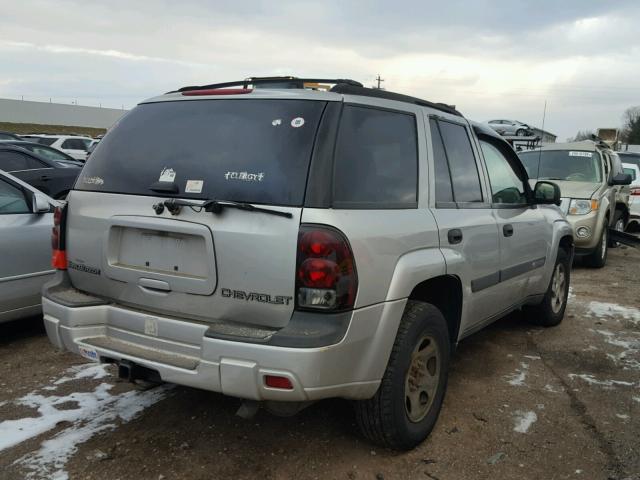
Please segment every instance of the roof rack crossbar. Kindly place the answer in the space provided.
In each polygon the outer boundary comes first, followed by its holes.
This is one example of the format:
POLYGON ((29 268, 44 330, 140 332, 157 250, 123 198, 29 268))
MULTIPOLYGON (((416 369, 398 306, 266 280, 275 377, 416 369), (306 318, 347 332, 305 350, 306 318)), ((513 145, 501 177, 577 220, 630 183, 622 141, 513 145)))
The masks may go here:
POLYGON ((330 79, 308 78, 301 78, 290 76, 282 76, 280 77, 250 77, 243 80, 228 82, 196 86, 188 86, 166 93, 175 93, 200 90, 217 89, 240 86, 245 89, 250 85, 264 85, 288 82, 296 85, 296 88, 304 88, 304 83, 320 83, 336 85, 341 84, 362 87, 362 83, 349 79, 330 79))

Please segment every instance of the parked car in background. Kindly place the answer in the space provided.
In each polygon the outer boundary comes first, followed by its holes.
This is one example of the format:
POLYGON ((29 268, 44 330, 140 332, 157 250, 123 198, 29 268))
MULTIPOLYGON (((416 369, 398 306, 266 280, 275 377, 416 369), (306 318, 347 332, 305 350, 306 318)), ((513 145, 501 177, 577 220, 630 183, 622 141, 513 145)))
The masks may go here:
POLYGON ((518 153, 531 179, 555 181, 560 187, 562 195, 561 209, 566 215, 574 230, 576 254, 584 256, 588 264, 599 268, 605 266, 608 248, 617 245, 609 239, 608 228, 614 228, 622 232, 630 216, 628 187, 622 188, 631 182, 631 177, 623 171, 619 157, 603 142, 583 141, 582 142, 556 143, 534 150, 518 153))
POLYGON ((491 120, 487 122, 490 127, 503 136, 528 136, 533 135, 533 131, 531 129, 527 124, 514 120, 491 120))
POLYGON ((86 161, 87 155, 87 150, 93 139, 85 136, 63 135, 56 135, 42 134, 40 135, 35 135, 23 136, 23 138, 28 138, 31 140, 41 144, 50 146, 66 153, 77 160, 86 161))
POLYGON ((21 139, 17 141, 11 140, 0 140, 0 145, 7 144, 17 146, 27 150, 37 155, 51 160, 55 160, 67 163, 70 162, 79 166, 83 166, 83 162, 77 160, 62 151, 46 145, 21 139))
POLYGON ((94 139, 88 148, 87 151, 87 159, 88 159, 100 142, 101 139, 94 139))
POLYGON ((622 165, 625 173, 631 174, 632 181, 630 185, 630 198, 629 202, 630 210, 630 217, 627 229, 634 232, 640 228, 640 167, 638 164, 628 163, 623 163, 622 165))
POLYGON ((424 440, 436 422, 445 395, 451 350, 458 341, 514 310, 525 306, 530 320, 548 327, 562 322, 568 293, 573 246, 571 227, 559 209, 559 187, 543 180, 531 188, 524 168, 512 148, 491 128, 469 121, 451 107, 390 92, 366 88, 352 80, 335 80, 330 91, 305 90, 303 79, 277 79, 280 89, 269 89, 271 78, 233 83, 238 86, 255 83, 255 89, 220 90, 220 86, 190 87, 141 103, 116 124, 87 162, 54 227, 54 260, 59 273, 43 290, 44 319, 49 338, 56 346, 96 361, 118 363, 121 377, 180 383, 262 403, 270 411, 290 414, 318 399, 340 397, 355 400, 357 422, 367 439, 388 447, 408 450, 424 440))
POLYGON ((55 273, 51 266, 50 250, 51 232, 53 225, 53 210, 59 203, 17 178, 0 170, 0 250, 1 254, 0 269, 0 323, 34 315, 41 313, 41 292, 43 284, 55 273))
POLYGON ((10 173, 46 194, 56 199, 64 199, 74 183, 82 168, 80 162, 72 161, 53 160, 37 155, 30 151, 19 146, 0 143, 0 169, 10 173))
POLYGON ((0 132, 0 140, 20 140, 21 138, 17 135, 9 132, 1 131, 0 132))
POLYGON ((618 151, 617 154, 620 158, 621 162, 636 165, 639 169, 640 167, 640 153, 632 152, 626 152, 618 151))

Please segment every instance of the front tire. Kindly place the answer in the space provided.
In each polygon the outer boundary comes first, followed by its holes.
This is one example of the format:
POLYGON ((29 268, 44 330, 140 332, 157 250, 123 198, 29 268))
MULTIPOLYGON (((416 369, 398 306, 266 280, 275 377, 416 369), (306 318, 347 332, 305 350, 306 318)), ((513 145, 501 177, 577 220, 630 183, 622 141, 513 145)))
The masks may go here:
POLYGON ((585 258, 586 264, 592 267, 597 268, 601 268, 605 266, 607 258, 608 252, 608 220, 606 220, 602 231, 600 239, 596 248, 592 253, 585 258))
MULTIPOLYGON (((624 215, 622 211, 616 210, 614 217, 613 229, 620 232, 624 232, 625 228, 624 215)), ((609 248, 617 248, 619 245, 619 243, 609 238, 608 244, 609 248)))
POLYGON ((378 391, 371 399, 356 402, 355 406, 357 422, 363 434, 368 440, 381 446, 399 450, 409 450, 421 443, 431 432, 437 420, 445 394, 447 382, 450 356, 450 342, 447 323, 440 310, 428 303, 409 300, 402 318, 388 364, 378 391))
POLYGON ((570 281, 571 268, 569 253, 560 247, 549 286, 541 303, 537 305, 528 307, 524 310, 530 322, 538 325, 547 327, 556 326, 562 322, 566 308, 570 281))
POLYGON ((516 136, 521 137, 526 135, 526 131, 523 129, 518 129, 516 132, 516 136))

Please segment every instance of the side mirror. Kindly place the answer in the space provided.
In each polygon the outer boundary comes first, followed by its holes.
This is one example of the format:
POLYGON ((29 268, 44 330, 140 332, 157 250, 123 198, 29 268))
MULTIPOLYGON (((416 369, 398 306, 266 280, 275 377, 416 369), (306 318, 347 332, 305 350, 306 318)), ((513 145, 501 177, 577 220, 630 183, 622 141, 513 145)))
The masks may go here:
POLYGON ((611 185, 627 185, 631 184, 632 180, 632 178, 630 174, 624 173, 619 173, 615 175, 614 175, 611 180, 611 185))
POLYGON ((544 181, 540 181, 536 183, 534 190, 534 204, 554 204, 559 206, 561 202, 561 193, 560 189, 558 185, 552 182, 544 181))
POLYGON ((37 214, 51 212, 51 206, 48 200, 42 195, 36 192, 33 197, 32 206, 32 211, 37 214))

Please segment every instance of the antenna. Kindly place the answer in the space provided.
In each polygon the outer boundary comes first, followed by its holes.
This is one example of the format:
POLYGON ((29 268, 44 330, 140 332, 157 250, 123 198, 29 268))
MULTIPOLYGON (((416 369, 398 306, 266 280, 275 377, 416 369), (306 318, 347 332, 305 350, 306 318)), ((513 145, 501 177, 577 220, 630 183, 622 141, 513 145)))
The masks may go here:
POLYGON ((537 171, 536 178, 539 178, 540 165, 541 159, 542 137, 544 136, 544 129, 546 117, 547 100, 545 99, 543 112, 542 123, 541 132, 541 136, 539 150, 538 163, 538 167, 537 171))

